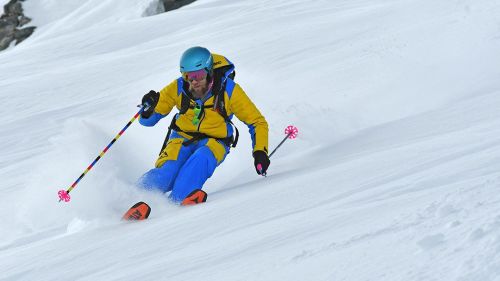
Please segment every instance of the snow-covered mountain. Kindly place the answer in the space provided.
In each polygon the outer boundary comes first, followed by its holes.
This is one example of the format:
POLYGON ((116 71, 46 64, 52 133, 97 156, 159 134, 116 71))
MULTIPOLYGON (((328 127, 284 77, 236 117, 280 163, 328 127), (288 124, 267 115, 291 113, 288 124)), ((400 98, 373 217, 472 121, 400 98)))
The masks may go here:
POLYGON ((500 280, 500 15, 500 2, 493 0, 418 1, 414 0, 320 0, 312 1, 278 0, 271 1, 201 0, 180 9, 155 16, 146 16, 153 0, 24 1, 25 14, 32 17, 36 32, 23 43, 0 53, 0 97, 3 119, 0 128, 0 206, 0 280, 398 280, 500 280), (291 123, 301 130, 298 138, 287 143, 273 156, 267 179, 255 175, 249 136, 239 121, 240 142, 203 188, 208 192, 207 204, 186 208, 170 204, 164 195, 142 193, 133 183, 154 164, 171 118, 150 129, 134 123, 73 191, 71 203, 58 203, 57 191, 68 187, 134 115, 142 96, 151 89, 159 89, 178 76, 178 60, 184 50, 198 44, 227 57, 236 64, 236 78, 269 121, 271 149, 282 140, 284 128, 291 123), (141 199, 149 203, 153 210, 148 221, 137 223, 122 223, 119 218, 127 208, 141 199))

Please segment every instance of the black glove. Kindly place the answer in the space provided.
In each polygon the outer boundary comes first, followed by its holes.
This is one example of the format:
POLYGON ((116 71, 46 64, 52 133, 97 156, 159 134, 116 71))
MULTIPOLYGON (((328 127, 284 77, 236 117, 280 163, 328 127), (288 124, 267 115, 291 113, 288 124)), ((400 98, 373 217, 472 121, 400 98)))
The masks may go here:
POLYGON ((149 106, 149 108, 141 113, 141 117, 148 119, 153 113, 156 106, 159 100, 160 94, 152 89, 150 92, 143 96, 142 101, 142 105, 145 106, 149 106))
POLYGON ((270 164, 270 161, 268 156, 266 152, 262 151, 258 150, 260 151, 256 151, 253 153, 254 161, 254 165, 257 172, 260 176, 261 174, 265 175, 268 168, 270 164))

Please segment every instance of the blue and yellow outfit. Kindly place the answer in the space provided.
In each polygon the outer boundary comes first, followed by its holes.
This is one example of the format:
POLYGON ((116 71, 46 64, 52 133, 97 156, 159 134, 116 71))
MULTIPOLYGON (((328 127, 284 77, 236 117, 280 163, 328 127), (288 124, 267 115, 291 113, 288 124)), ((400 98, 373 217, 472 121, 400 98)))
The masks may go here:
MULTIPOLYGON (((233 137, 234 127, 228 122, 234 115, 249 127, 254 152, 259 150, 267 152, 268 144, 268 125, 264 117, 239 85, 228 77, 229 71, 221 78, 226 82, 213 85, 223 85, 223 104, 228 120, 223 116, 215 106, 217 94, 214 93, 215 87, 207 94, 203 100, 195 100, 190 97, 186 86, 187 82, 181 77, 173 81, 161 90, 159 100, 153 114, 148 118, 140 118, 140 123, 145 126, 153 126, 160 120, 169 114, 174 106, 180 111, 175 117, 174 129, 171 134, 165 147, 156 162, 155 167, 142 176, 139 183, 145 189, 159 190, 163 192, 171 191, 170 198, 176 202, 180 202, 195 189, 201 189, 207 179, 211 177, 216 167, 222 163, 229 152, 229 143, 223 140, 233 137), (192 122, 195 117, 195 107, 202 108, 201 118, 198 114, 199 122, 192 122), (182 99, 189 99, 190 105, 187 110, 181 111, 182 99), (191 141, 193 134, 203 134, 209 137, 191 141)), ((212 54, 214 61, 214 69, 230 66, 233 71, 234 65, 222 55, 212 54)))

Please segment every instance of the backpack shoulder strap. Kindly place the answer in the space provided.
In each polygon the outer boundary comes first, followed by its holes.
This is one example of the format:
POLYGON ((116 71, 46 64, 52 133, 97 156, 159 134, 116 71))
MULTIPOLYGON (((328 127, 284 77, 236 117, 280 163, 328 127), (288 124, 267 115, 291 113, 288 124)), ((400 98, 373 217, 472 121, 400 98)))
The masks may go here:
POLYGON ((186 113, 189 108, 190 104, 190 98, 186 92, 187 89, 184 88, 188 87, 187 83, 184 83, 184 81, 182 77, 179 77, 177 81, 178 85, 177 90, 177 95, 180 96, 181 100, 181 107, 179 111, 179 114, 183 114, 186 113))
POLYGON ((235 82, 231 79, 227 78, 225 82, 225 87, 220 90, 217 94, 215 98, 214 107, 217 112, 224 118, 227 123, 234 127, 235 131, 235 138, 234 138, 231 146, 236 147, 239 137, 239 133, 238 129, 231 120, 231 119, 227 114, 227 112, 225 106, 224 97, 225 91, 228 95, 228 98, 231 99, 233 91, 235 86, 235 82))

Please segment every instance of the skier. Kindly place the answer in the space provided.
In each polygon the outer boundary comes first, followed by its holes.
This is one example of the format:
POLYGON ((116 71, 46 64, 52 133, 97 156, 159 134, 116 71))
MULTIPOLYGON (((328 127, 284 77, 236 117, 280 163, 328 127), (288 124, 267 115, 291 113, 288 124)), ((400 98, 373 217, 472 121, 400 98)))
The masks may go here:
POLYGON ((231 147, 235 147, 238 140, 238 130, 231 121, 233 114, 248 126, 252 140, 254 165, 258 174, 265 174, 270 164, 268 153, 268 125, 264 117, 239 85, 233 81, 235 73, 233 64, 223 56, 211 53, 208 49, 201 47, 191 47, 183 53, 180 60, 181 77, 171 82, 159 92, 152 90, 143 97, 142 104, 150 107, 140 115, 140 123, 145 126, 153 126, 161 119, 168 115, 175 105, 179 111, 173 118, 163 147, 153 169, 144 174, 139 180, 139 186, 148 190, 171 191, 169 198, 175 202, 184 205, 206 202, 206 193, 201 190, 207 179, 211 177, 216 167, 223 162, 231 147))

